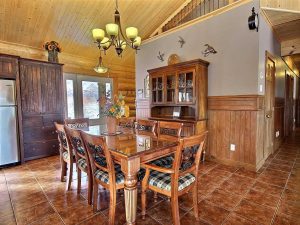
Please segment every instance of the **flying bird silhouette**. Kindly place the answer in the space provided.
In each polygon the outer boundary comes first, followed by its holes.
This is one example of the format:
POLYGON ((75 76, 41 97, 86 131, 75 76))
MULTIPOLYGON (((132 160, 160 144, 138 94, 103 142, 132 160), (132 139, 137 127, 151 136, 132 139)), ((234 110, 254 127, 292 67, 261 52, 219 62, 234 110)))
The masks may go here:
POLYGON ((160 54, 156 57, 162 62, 164 61, 164 56, 165 54, 164 53, 160 53, 160 50, 158 54, 160 54))
POLYGON ((180 48, 182 48, 185 43, 185 41, 180 35, 179 37, 179 41, 178 41, 180 44, 180 48))
POLYGON ((211 54, 216 54, 217 52, 213 47, 207 44, 203 45, 207 47, 202 53, 204 56, 205 57, 206 57, 210 54, 213 53, 211 54))

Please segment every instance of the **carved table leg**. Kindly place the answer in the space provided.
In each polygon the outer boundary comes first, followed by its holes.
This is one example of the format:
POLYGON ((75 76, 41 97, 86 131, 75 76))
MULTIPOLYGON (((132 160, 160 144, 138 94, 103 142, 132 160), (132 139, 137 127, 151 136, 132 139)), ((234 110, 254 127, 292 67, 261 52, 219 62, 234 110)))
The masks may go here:
POLYGON ((132 159, 122 159, 121 164, 121 169, 125 176, 125 180, 124 187, 125 185, 124 192, 125 203, 126 217, 127 225, 134 225, 136 220, 137 204, 137 172, 139 171, 140 167, 140 158, 134 158, 132 159))

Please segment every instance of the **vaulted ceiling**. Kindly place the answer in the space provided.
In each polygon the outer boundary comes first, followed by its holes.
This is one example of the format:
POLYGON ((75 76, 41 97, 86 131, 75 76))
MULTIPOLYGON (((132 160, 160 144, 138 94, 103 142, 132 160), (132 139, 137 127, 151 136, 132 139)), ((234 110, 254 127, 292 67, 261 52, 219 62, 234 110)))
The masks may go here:
MULTIPOLYGON (((48 41, 54 40, 60 43, 65 53, 93 59, 96 61, 99 53, 92 39, 91 30, 94 28, 104 28, 107 23, 113 22, 114 18, 113 16, 115 9, 115 1, 111 0, 11 0, 0 0, 0 41, 10 42, 41 49, 44 43, 48 41)), ((119 9, 121 16, 121 22, 124 30, 128 26, 136 26, 139 30, 139 35, 144 39, 150 36, 150 34, 178 8, 187 0, 119 0, 119 9)), ((114 49, 110 49, 104 57, 104 62, 122 65, 134 65, 134 51, 130 49, 126 49, 121 60, 116 56, 114 49)))
POLYGON ((293 11, 280 10, 268 9, 264 9, 265 12, 275 32, 277 37, 281 43, 281 56, 289 56, 293 59, 294 63, 300 72, 300 16, 300 12, 293 11))

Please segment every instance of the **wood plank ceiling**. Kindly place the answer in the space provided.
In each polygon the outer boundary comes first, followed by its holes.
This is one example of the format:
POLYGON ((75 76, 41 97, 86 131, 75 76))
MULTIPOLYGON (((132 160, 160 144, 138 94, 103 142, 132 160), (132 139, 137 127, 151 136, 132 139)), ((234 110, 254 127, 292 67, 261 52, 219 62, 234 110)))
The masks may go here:
POLYGON ((293 59, 294 63, 300 72, 300 17, 300 13, 288 11, 281 10, 263 9, 267 16, 275 32, 277 37, 281 43, 281 56, 289 56, 293 59))
MULTIPOLYGON (((97 58, 99 53, 92 39, 91 30, 96 27, 100 28, 104 28, 107 23, 113 22, 114 18, 113 16, 115 9, 115 1, 111 0, 11 0, 0 0, 0 41, 16 43, 36 48, 41 48, 46 41, 54 40, 60 43, 65 53, 93 59, 97 58)), ((139 34, 143 39, 148 38, 153 31, 178 8, 187 0, 170 0, 166 1, 158 0, 119 0, 119 9, 121 16, 121 22, 124 30, 128 26, 136 26, 139 30, 139 34)), ((124 53, 122 59, 118 58, 115 53, 114 49, 110 49, 104 57, 104 62, 109 63, 126 66, 134 66, 134 51, 128 48, 124 53)))

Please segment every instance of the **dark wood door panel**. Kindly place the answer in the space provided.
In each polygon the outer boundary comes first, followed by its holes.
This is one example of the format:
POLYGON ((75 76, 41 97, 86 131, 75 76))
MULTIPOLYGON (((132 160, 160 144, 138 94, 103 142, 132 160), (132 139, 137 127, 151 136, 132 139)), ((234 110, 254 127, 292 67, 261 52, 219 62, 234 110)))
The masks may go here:
POLYGON ((23 135, 24 143, 28 143, 38 141, 43 141, 57 139, 57 134, 56 134, 54 126, 49 126, 51 127, 38 127, 40 128, 32 127, 28 127, 23 129, 23 135))
POLYGON ((46 126, 54 126, 54 122, 61 123, 61 125, 64 121, 64 115, 62 114, 50 114, 48 115, 43 115, 43 125, 46 126))
POLYGON ((30 143, 24 144, 24 154, 25 160, 27 160, 39 158, 48 156, 53 155, 59 154, 59 144, 57 140, 52 140, 50 141, 40 142, 30 143))
POLYGON ((21 94, 22 108, 22 112, 24 115, 31 114, 40 114, 42 111, 41 91, 40 80, 42 67, 38 65, 25 63, 21 62, 20 69, 20 78, 21 94))
POLYGON ((43 72, 41 78, 42 100, 42 112, 47 114, 54 113, 63 113, 63 106, 64 108, 63 101, 64 97, 63 95, 62 80, 61 67, 53 66, 54 65, 50 65, 43 68, 43 72))
POLYGON ((16 79, 18 71, 18 57, 7 56, 5 55, 0 55, 0 77, 3 78, 7 78, 16 79))
POLYGON ((26 127, 42 127, 43 125, 43 118, 42 116, 38 116, 34 115, 35 116, 23 116, 23 125, 24 129, 26 127))

